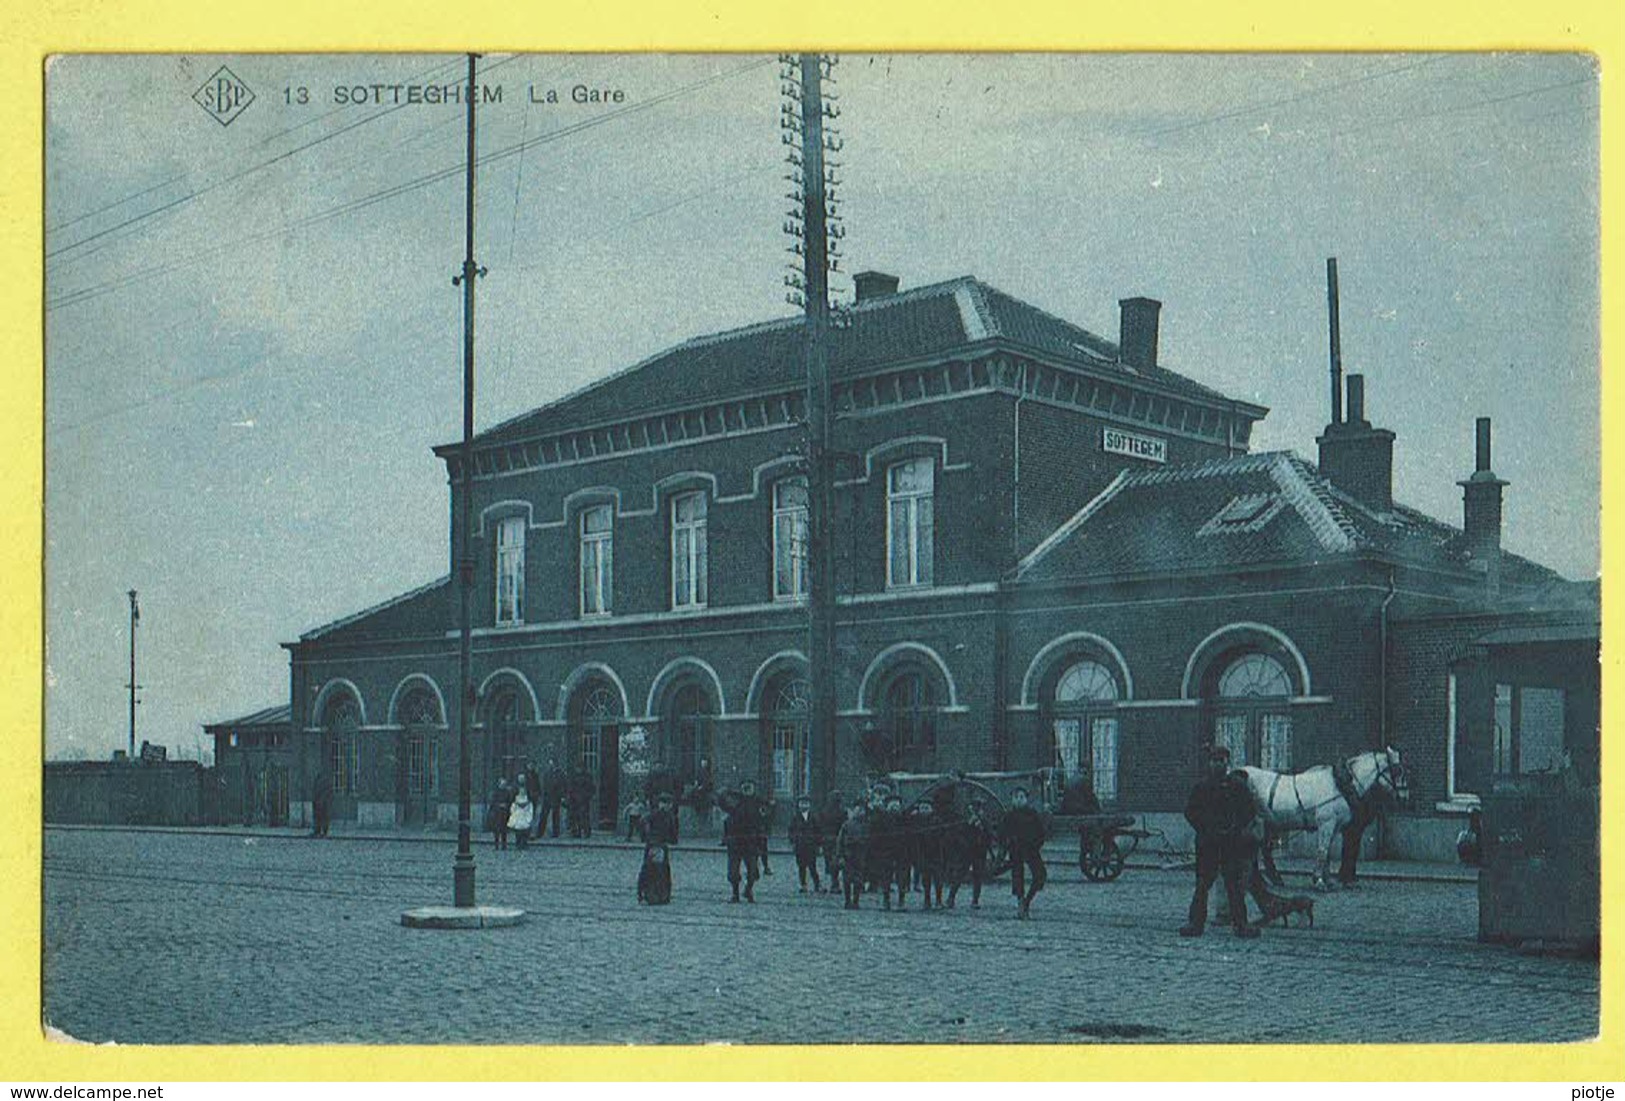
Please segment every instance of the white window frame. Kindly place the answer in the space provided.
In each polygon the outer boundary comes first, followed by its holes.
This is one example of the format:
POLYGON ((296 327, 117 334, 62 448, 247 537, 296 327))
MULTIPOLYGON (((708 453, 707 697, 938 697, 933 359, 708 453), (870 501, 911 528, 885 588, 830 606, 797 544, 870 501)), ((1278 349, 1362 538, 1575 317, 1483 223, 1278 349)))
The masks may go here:
POLYGON ((495 598, 494 621, 498 626, 523 624, 524 620, 526 519, 522 516, 509 516, 498 521, 496 527, 495 578, 495 598), (505 615, 504 603, 510 579, 512 603, 510 614, 505 615))
POLYGON ((674 495, 670 502, 670 535, 671 543, 670 582, 671 606, 673 610, 684 611, 704 609, 707 605, 708 589, 707 569, 702 567, 702 562, 708 567, 709 556, 707 542, 709 501, 705 491, 692 491, 674 495), (688 585, 686 593, 678 591, 679 532, 687 532, 687 563, 688 585), (696 498, 702 506, 697 520, 678 521, 678 510, 681 503, 696 498))
POLYGON ((936 521, 934 508, 935 462, 930 457, 920 457, 901 461, 888 466, 886 474, 887 505, 886 510, 886 584, 888 589, 927 588, 934 583, 934 556, 936 521), (909 576, 903 579, 896 578, 893 573, 894 541, 898 536, 893 523, 894 503, 907 503, 909 576), (922 466, 927 473, 927 488, 898 493, 892 489, 896 471, 908 466, 922 466), (922 564, 920 552, 920 500, 931 502, 932 512, 930 557, 922 564))
POLYGON ((810 516, 809 505, 786 505, 781 503, 781 490, 798 484, 805 494, 808 489, 807 479, 801 475, 781 479, 773 484, 773 579, 773 596, 776 601, 797 602, 806 600, 809 592, 808 565, 808 541, 810 537, 810 516), (800 517, 801 548, 797 555, 793 534, 789 548, 784 547, 781 540, 781 520, 787 520, 793 533, 797 527, 796 519, 800 517), (785 592, 780 590, 781 560, 785 555, 789 556, 789 570, 791 577, 791 591, 785 592))
POLYGON ((581 511, 579 521, 579 613, 582 618, 611 615, 613 611, 613 549, 614 511, 612 505, 605 504, 586 508, 581 511), (587 528, 589 515, 607 515, 609 519, 608 527, 600 532, 589 532, 587 528), (588 563, 590 554, 593 567, 589 580, 588 563), (589 596, 596 596, 596 601, 589 601, 589 596))

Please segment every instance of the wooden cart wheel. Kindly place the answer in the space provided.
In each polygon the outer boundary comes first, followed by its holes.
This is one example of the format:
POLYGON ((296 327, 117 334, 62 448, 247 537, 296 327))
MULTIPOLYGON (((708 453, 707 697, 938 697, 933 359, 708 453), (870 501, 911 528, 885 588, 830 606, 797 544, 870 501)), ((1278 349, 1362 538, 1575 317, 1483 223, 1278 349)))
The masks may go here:
POLYGON ((1125 855, 1114 834, 1106 834, 1096 839, 1093 844, 1085 845, 1080 848, 1080 866, 1084 875, 1092 881, 1114 881, 1121 873, 1125 865, 1125 855))

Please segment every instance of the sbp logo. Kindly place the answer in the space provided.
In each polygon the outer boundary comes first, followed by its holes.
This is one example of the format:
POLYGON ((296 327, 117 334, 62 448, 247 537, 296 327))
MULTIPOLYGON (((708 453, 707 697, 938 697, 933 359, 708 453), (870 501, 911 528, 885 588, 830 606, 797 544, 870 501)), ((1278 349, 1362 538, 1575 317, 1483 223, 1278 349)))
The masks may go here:
POLYGON ((251 90, 225 66, 222 66, 195 91, 192 97, 210 116, 224 126, 229 125, 251 104, 255 97, 251 90))

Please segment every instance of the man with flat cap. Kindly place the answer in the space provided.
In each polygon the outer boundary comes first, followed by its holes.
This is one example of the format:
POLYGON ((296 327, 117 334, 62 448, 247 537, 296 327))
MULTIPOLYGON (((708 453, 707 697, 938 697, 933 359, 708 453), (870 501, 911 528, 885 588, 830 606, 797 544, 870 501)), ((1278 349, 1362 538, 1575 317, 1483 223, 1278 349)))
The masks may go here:
POLYGON ((1235 935, 1244 938, 1257 937, 1260 931, 1247 923, 1244 888, 1251 866, 1252 839, 1247 830, 1256 812, 1242 772, 1231 772, 1229 749, 1214 744, 1208 751, 1204 774, 1191 791, 1184 815, 1196 833, 1196 885, 1186 924, 1178 930, 1183 937, 1201 937, 1206 926, 1209 892, 1216 878, 1222 878, 1235 935))

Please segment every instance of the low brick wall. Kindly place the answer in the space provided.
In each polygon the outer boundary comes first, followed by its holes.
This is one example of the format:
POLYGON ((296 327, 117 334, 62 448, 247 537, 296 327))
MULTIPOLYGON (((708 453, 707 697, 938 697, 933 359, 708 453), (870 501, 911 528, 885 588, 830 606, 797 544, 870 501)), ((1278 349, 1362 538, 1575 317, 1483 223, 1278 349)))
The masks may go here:
POLYGON ((59 824, 169 825, 214 825, 222 821, 214 772, 193 761, 142 762, 138 761, 47 762, 44 772, 44 821, 59 824))

